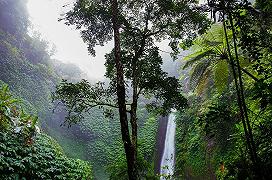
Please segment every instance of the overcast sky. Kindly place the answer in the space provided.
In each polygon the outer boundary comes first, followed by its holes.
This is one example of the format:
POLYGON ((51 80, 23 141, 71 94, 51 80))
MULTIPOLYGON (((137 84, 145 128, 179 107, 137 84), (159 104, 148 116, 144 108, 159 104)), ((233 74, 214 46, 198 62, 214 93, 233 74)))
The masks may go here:
POLYGON ((62 22, 58 22, 58 17, 59 19, 61 13, 65 12, 66 8, 61 7, 66 4, 71 4, 74 0, 28 0, 28 7, 30 18, 35 30, 39 31, 42 35, 42 37, 51 43, 56 45, 57 51, 54 57, 55 58, 64 62, 69 62, 73 63, 77 65, 91 77, 94 78, 99 79, 103 77, 105 71, 104 62, 104 54, 112 49, 112 45, 107 45, 103 47, 97 47, 97 56, 95 57, 88 55, 87 46, 83 42, 80 36, 79 31, 76 31, 73 26, 69 27, 62 22))
MULTIPOLYGON (((98 79, 102 79, 105 72, 104 64, 105 60, 104 55, 108 52, 113 48, 113 43, 109 43, 109 44, 103 47, 96 47, 96 57, 92 57, 92 56, 88 54, 87 47, 83 42, 78 31, 74 27, 65 25, 64 22, 58 22, 58 18, 65 12, 67 11, 67 8, 63 8, 63 5, 71 4, 70 9, 75 0, 28 0, 28 8, 31 22, 32 22, 34 30, 40 32, 43 38, 51 43, 56 45, 57 50, 56 55, 53 57, 63 62, 73 63, 77 65, 92 78, 98 79)), ((168 42, 163 42, 158 44, 161 50, 169 51, 169 47, 167 46, 168 42)), ((171 61, 168 53, 163 53, 161 54, 165 61, 171 61)))

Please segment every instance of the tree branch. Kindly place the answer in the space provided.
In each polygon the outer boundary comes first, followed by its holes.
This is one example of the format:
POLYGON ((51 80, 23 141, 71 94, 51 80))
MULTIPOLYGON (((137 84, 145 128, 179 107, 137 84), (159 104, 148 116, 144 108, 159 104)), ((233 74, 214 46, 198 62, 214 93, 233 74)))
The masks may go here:
POLYGON ((114 108, 119 108, 119 106, 104 102, 100 102, 94 101, 95 102, 90 102, 86 103, 85 101, 85 105, 86 105, 92 108, 99 106, 106 106, 114 108))
POLYGON ((140 88, 137 94, 137 98, 138 98, 144 88, 142 88, 144 87, 140 88))
MULTIPOLYGON (((243 72, 249 76, 256 81, 259 81, 259 79, 250 73, 245 69, 241 67, 242 72, 243 72)), ((237 66, 236 63, 235 66, 237 66)))

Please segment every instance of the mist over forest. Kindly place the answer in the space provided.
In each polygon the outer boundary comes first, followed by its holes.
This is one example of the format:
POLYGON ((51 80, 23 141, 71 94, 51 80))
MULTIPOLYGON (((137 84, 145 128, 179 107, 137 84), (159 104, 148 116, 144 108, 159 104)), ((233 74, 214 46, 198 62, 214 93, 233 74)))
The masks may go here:
POLYGON ((63 0, 59 1, 43 0, 0 0, 0 180, 35 179, 128 180, 160 180, 241 179, 264 180, 272 179, 272 117, 272 4, 270 0, 263 1, 231 0, 188 1, 178 0, 152 0, 148 1, 134 0, 63 0))

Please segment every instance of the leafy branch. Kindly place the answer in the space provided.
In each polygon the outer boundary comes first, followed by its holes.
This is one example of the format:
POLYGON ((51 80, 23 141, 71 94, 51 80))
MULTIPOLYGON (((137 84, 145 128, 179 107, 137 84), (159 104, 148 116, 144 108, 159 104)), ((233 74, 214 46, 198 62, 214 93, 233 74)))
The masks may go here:
POLYGON ((112 117, 113 113, 109 108, 118 108, 118 106, 115 102, 116 97, 114 93, 115 93, 115 88, 112 88, 110 84, 109 87, 106 87, 106 84, 102 82, 99 82, 93 85, 91 85, 88 81, 84 79, 77 83, 71 83, 66 80, 62 80, 62 82, 57 86, 56 90, 52 95, 53 101, 63 105, 66 107, 68 114, 65 121, 70 127, 72 123, 78 123, 83 117, 82 113, 87 113, 93 108, 97 107, 104 110, 104 114, 108 117, 112 117))

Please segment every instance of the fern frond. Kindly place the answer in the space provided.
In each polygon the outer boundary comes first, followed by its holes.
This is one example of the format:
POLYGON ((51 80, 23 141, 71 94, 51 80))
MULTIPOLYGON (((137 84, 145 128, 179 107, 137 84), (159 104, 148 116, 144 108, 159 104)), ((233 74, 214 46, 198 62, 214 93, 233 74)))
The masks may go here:
POLYGON ((192 70, 192 73, 190 77, 190 87, 194 90, 199 83, 203 75, 209 66, 211 61, 210 59, 205 59, 205 60, 200 62, 196 65, 194 67, 192 70))
POLYGON ((219 93, 221 94, 224 90, 228 82, 229 76, 229 70, 227 61, 223 60, 220 61, 216 63, 218 64, 215 65, 214 72, 214 80, 215 86, 218 92, 219 93))
POLYGON ((210 68, 207 68, 207 70, 205 72, 197 85, 196 89, 196 93, 200 95, 201 94, 202 94, 207 87, 208 83, 210 79, 211 72, 210 68))
POLYGON ((210 50, 200 53, 197 55, 193 57, 192 58, 192 53, 190 56, 187 57, 191 57, 188 61, 187 59, 187 61, 183 67, 183 70, 191 66, 195 63, 201 60, 206 57, 208 57, 212 55, 214 55, 214 54, 213 50, 210 50))

